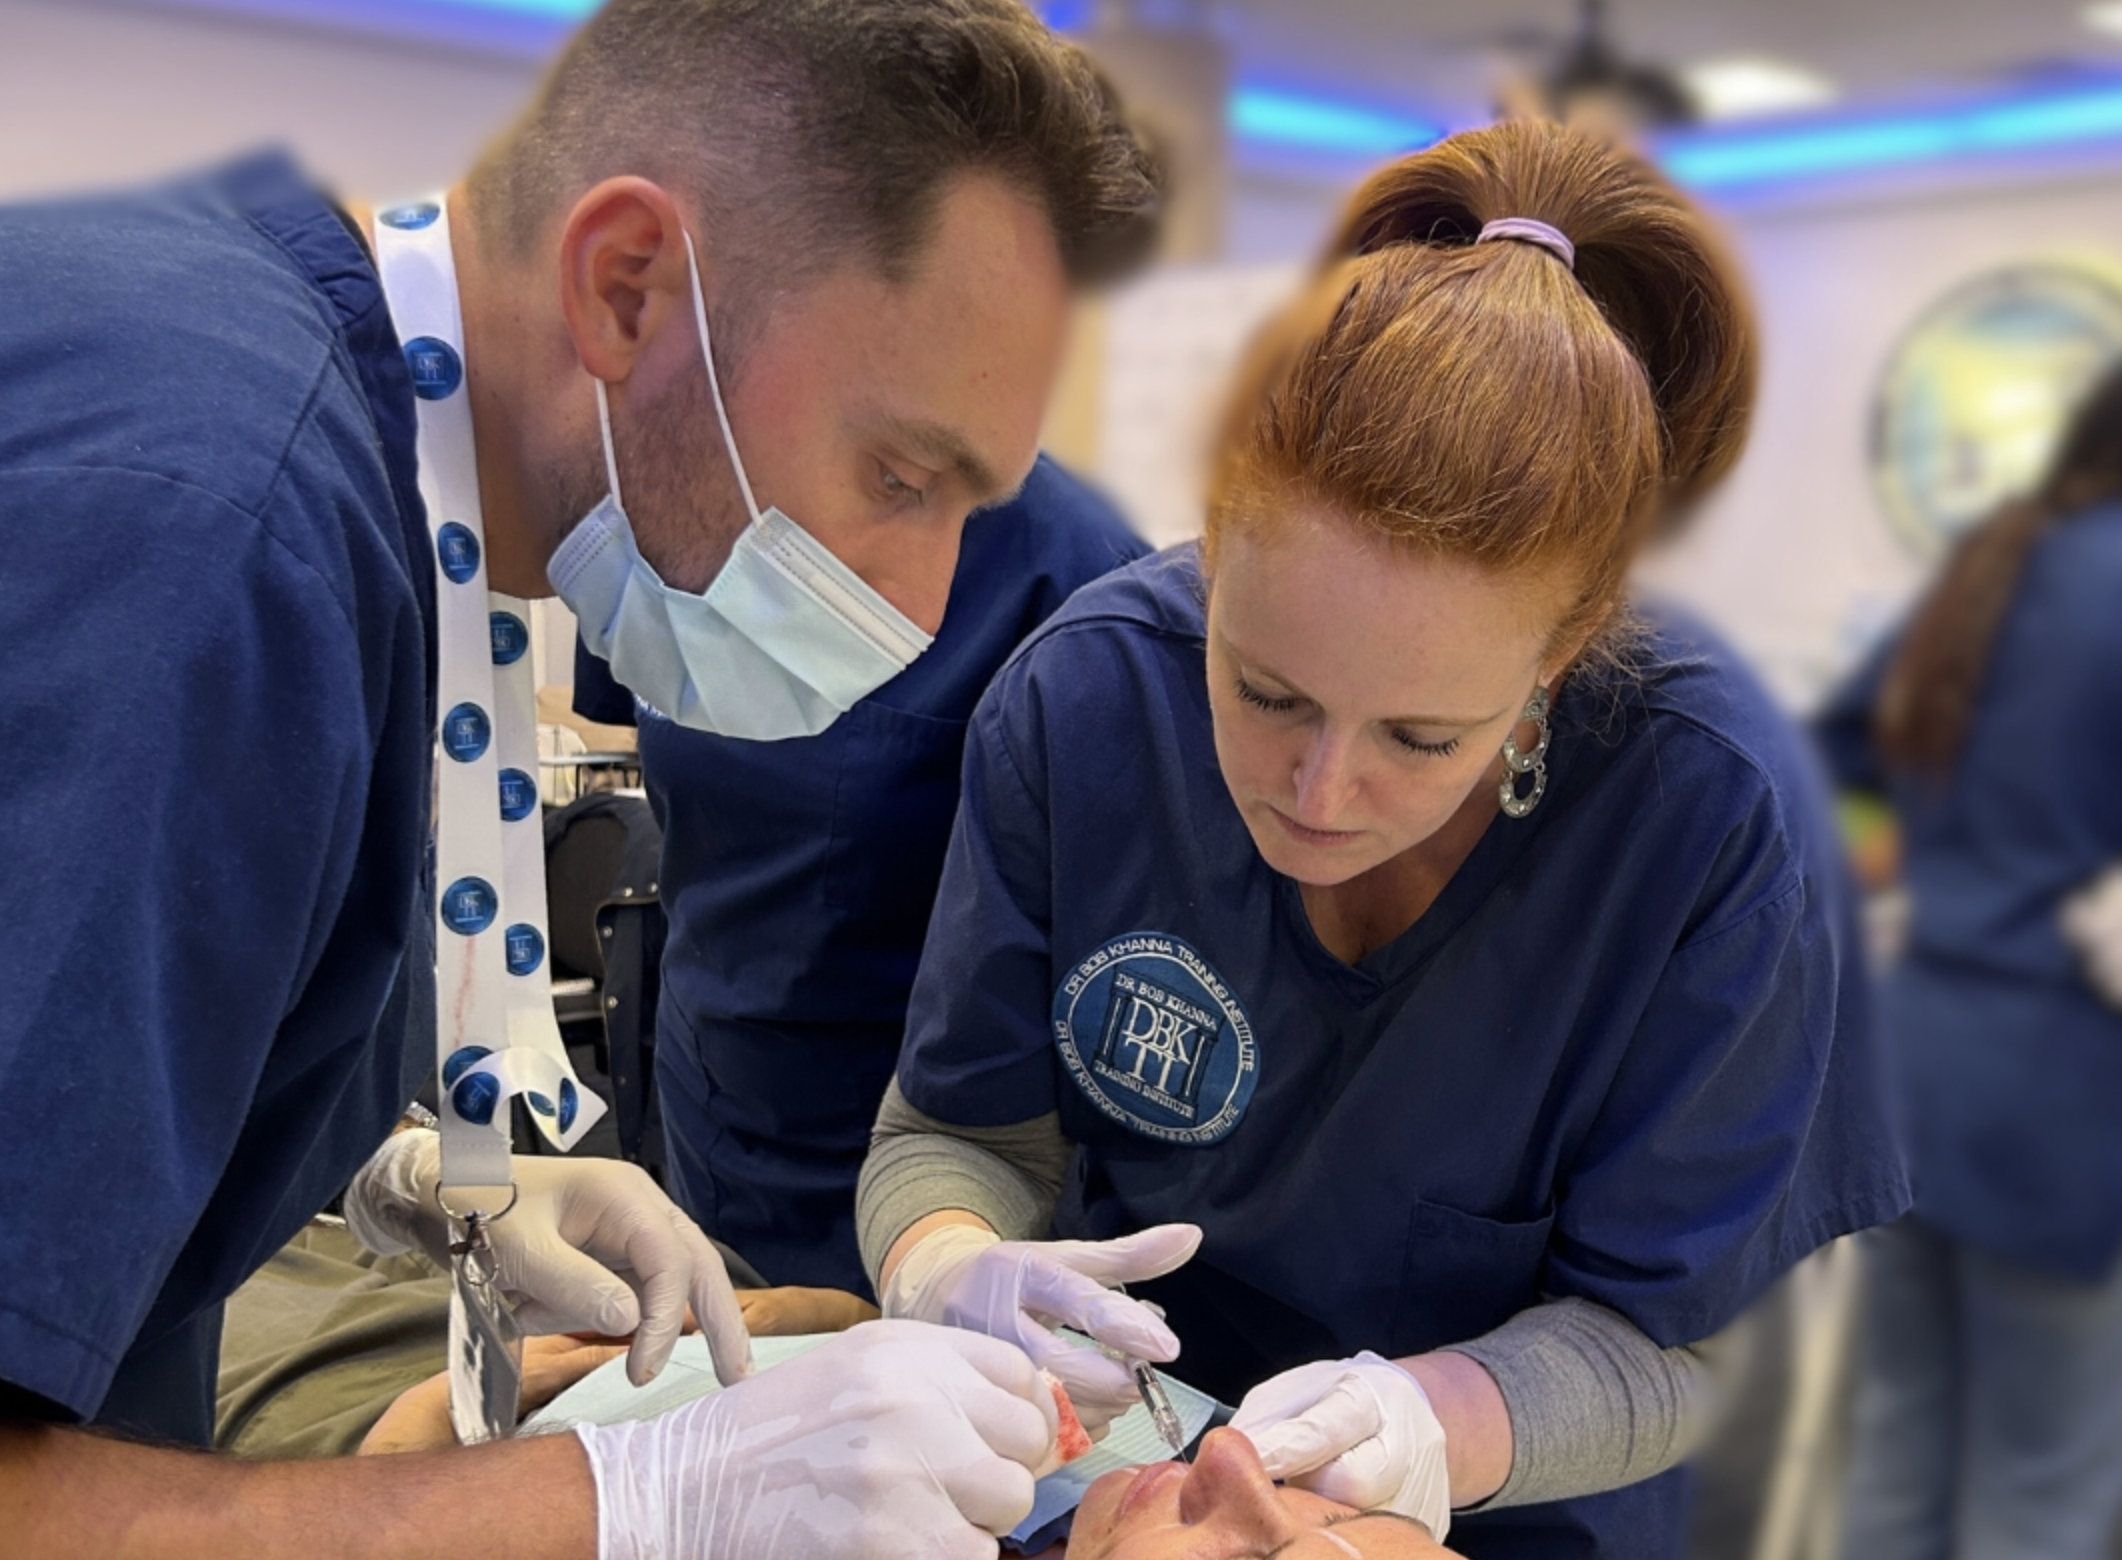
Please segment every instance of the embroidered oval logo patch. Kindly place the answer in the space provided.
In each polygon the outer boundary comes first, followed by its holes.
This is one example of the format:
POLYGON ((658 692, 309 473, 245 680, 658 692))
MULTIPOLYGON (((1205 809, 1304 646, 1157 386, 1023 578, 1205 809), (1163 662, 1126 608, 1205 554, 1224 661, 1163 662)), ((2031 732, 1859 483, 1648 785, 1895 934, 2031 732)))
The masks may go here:
POLYGON ((1216 1143, 1236 1127, 1252 1097, 1258 1066, 1257 1047, 1246 1013, 1230 989, 1198 953, 1183 941, 1153 931, 1113 939, 1079 964, 1057 989, 1052 1013, 1056 1045, 1075 1082, 1102 1112, 1141 1135, 1177 1144, 1216 1143))

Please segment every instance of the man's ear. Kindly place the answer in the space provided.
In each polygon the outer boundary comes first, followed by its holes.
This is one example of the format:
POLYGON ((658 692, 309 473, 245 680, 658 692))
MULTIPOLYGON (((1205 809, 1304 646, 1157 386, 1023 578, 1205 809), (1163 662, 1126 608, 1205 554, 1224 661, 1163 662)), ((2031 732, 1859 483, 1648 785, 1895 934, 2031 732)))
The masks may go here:
POLYGON ((639 177, 625 176, 602 181, 579 198, 566 219, 560 239, 559 270, 562 308, 578 359, 587 373, 610 384, 628 379, 645 348, 677 310, 691 310, 685 232, 675 204, 660 186, 639 177))

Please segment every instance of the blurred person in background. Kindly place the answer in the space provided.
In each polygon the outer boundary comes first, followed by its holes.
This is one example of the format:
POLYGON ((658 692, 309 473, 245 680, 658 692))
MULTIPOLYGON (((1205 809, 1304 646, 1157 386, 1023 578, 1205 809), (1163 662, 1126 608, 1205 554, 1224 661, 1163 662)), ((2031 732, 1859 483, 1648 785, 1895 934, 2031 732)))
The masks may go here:
POLYGON ((441 581, 568 600, 632 685, 676 718, 753 739, 819 729, 918 655, 943 618, 967 514, 1011 494, 1030 472, 1074 293, 1140 251, 1158 197, 1153 167, 1097 72, 1015 0, 612 0, 574 37, 525 116, 446 194, 384 211, 332 200, 274 154, 142 192, 0 209, 0 640, 29 650, 0 660, 0 900, 22 911, 0 957, 0 1086, 13 1122, 0 1154, 0 1522, 10 1556, 281 1555, 437 1552, 542 1556, 986 1555, 1025 1512, 1058 1415, 1020 1351, 940 1329, 875 1324, 843 1335, 805 1372, 752 1383, 742 1314, 715 1250, 641 1171, 606 1161, 516 1160, 517 1200, 490 1225, 499 1286, 551 1328, 628 1333, 637 1378, 661 1368, 690 1303, 731 1391, 644 1426, 374 1464, 249 1465, 167 1449, 208 1442, 224 1299, 343 1186, 349 1223, 373 1251, 449 1252, 432 1132, 388 1132, 435 1058, 435 895, 430 857, 441 581), (443 470, 473 476, 485 533, 452 540, 439 572, 420 481, 443 470), (400 341, 405 255, 413 272, 456 342, 400 341), (440 462, 421 406, 464 413, 440 462))
POLYGON ((586 646, 577 647, 574 709, 594 721, 638 726, 643 779, 664 837, 657 891, 670 922, 655 1018, 655 1099, 663 1120, 671 1194, 708 1232, 735 1250, 768 1283, 872 1295, 855 1237, 855 1190, 874 1119, 898 1059, 908 1001, 955 814, 966 728, 977 698, 1012 651, 1079 586, 1148 551, 1102 495, 1044 455, 1016 498, 968 520, 943 624, 923 657, 816 737, 754 743, 694 730, 640 705, 586 646))
POLYGON ((1906 624, 1824 708, 1817 725, 1842 785, 1890 797, 1898 821, 1900 872, 1910 903, 1906 947, 1885 975, 1882 1018, 1916 1198, 1907 1218, 1861 1237, 1865 1317, 1845 1545, 1846 1560, 2098 1560, 2111 1554, 2122 1504, 2122 1018, 2066 929, 2067 907, 2122 856, 2122 370, 2115 372, 2078 409, 2044 483, 1967 535, 1906 624))

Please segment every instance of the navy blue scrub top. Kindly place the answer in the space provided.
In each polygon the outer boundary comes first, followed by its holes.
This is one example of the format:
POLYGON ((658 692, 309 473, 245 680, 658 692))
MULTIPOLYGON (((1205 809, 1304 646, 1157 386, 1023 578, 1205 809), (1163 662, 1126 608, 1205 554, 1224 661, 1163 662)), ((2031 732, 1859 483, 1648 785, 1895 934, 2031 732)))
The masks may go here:
MULTIPOLYGON (((1397 940, 1347 965, 1313 935, 1295 884, 1264 864, 1224 786, 1212 746, 1198 554, 1189 546, 1148 559, 1080 592, 1000 674, 973 719, 961 807, 909 1016, 900 1085, 916 1108, 958 1125, 1005 1125, 1055 1111, 1077 1149, 1053 1225, 1056 1236, 1100 1239, 1174 1219, 1204 1227, 1202 1253, 1177 1275, 1138 1288, 1164 1303, 1183 1346, 1177 1372, 1229 1402, 1277 1370, 1370 1347, 1395 1358, 1474 1338, 1548 1296, 1578 1296, 1618 1310, 1664 1347, 1701 1339, 1728 1321, 1777 1274, 1829 1238, 1898 1214, 1906 1196, 1872 1071, 1864 986, 1834 835, 1802 745, 1752 682, 1714 650, 1654 637, 1641 680, 1580 671, 1559 690, 1546 798, 1525 820, 1498 815, 1429 911, 1397 940)), ((1627 1491, 1455 1521, 1452 1544, 1473 1557, 1675 1554, 1681 1489, 1671 1474, 1627 1491)))
MULTIPOLYGON (((983 689, 1011 652, 1080 585, 1146 552, 1108 501, 1053 461, 1041 456, 1018 498, 969 519, 944 619, 932 648, 816 738, 766 743, 723 739, 647 715, 639 735, 645 783, 666 837, 660 891, 672 925, 662 970, 656 1072, 676 1200, 774 1283, 833 1287, 870 1295, 854 1232, 854 1192, 876 1112, 898 1058, 907 1003, 949 836, 967 720, 983 689)), ((578 645, 575 708, 592 719, 632 723, 636 707, 603 662, 578 645)))
POLYGON ((269 156, 141 195, 0 210, 0 658, 0 1079, 0 1379, 68 1416, 200 1444, 210 1442, 221 1301, 332 1197, 384 1137, 432 1059, 432 944, 424 863, 431 746, 430 553, 414 477, 414 397, 373 271, 358 241, 286 161, 269 156))
POLYGON ((1898 1088, 1918 1214, 1937 1228, 2009 1259, 2089 1282, 2103 1278, 2122 1254, 2122 1017, 2100 1001, 2059 929, 2061 902, 2122 858, 2122 723, 2122 505, 2107 505, 2062 520, 2036 544, 1997 637, 1960 759, 1942 786, 1913 775, 1891 775, 1872 742, 1872 713, 1899 636, 1892 636, 1827 704, 1816 724, 1839 780, 1852 788, 1890 794, 1902 831, 1902 877, 1910 897, 1909 945, 1883 982, 1882 1030, 1898 1088))

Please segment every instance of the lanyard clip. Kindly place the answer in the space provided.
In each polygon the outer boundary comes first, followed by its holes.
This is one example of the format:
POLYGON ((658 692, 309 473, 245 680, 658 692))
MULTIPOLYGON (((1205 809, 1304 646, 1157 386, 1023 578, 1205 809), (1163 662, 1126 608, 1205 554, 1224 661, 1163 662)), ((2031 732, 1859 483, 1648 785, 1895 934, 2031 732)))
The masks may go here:
POLYGON ((487 1217, 483 1212, 473 1211, 465 1221, 465 1233, 462 1239, 451 1244, 449 1251, 453 1257, 461 1258, 491 1252, 491 1240, 485 1226, 487 1217))
POLYGON ((509 1202, 498 1212, 491 1214, 482 1209, 474 1209, 462 1214, 451 1208, 441 1186, 436 1189, 436 1201, 451 1222, 452 1228, 461 1223, 464 1234, 447 1248, 456 1266, 475 1284, 491 1286, 498 1275, 498 1262, 493 1252, 490 1227, 514 1208, 520 1195, 520 1187, 511 1182, 509 1202))

